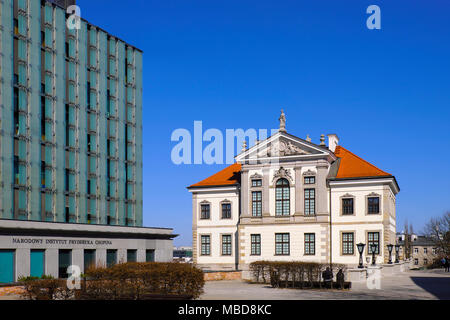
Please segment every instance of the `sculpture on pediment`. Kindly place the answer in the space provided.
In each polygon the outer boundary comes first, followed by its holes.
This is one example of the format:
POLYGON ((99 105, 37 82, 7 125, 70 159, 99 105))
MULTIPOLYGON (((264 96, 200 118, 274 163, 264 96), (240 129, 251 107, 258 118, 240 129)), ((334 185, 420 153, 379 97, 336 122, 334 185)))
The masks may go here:
POLYGON ((291 181, 293 181, 293 180, 290 174, 290 171, 282 167, 280 167, 275 173, 273 178, 273 182, 279 179, 280 178, 286 178, 291 181))
POLYGON ((279 131, 282 132, 286 132, 286 117, 283 111, 283 109, 281 109, 281 114, 279 120, 280 124, 279 127, 279 131))
POLYGON ((266 152, 268 157, 273 156, 282 156, 299 155, 308 154, 307 152, 303 150, 299 147, 295 145, 290 141, 279 141, 275 143, 274 143, 268 148, 266 152))

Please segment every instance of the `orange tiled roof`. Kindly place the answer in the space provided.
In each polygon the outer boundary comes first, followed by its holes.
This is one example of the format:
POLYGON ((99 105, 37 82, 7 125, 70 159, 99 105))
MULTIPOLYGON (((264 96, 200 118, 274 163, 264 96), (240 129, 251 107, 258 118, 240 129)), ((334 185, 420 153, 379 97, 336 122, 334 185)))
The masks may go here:
POLYGON ((348 178, 363 177, 386 176, 391 176, 391 174, 383 171, 366 161, 362 159, 346 149, 341 146, 337 146, 335 151, 335 155, 340 158, 340 162, 336 178, 348 178))
POLYGON ((238 183, 238 179, 241 168, 241 164, 237 163, 231 165, 211 176, 197 183, 190 186, 191 187, 214 186, 228 185, 232 185, 238 183))

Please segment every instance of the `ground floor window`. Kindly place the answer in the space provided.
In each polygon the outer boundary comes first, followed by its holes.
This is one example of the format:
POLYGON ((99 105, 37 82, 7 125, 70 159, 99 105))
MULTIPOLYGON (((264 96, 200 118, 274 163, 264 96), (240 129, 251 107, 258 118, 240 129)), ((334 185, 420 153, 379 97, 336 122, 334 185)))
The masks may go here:
POLYGON ((127 262, 136 262, 137 260, 137 250, 133 249, 129 249, 128 251, 127 249, 127 262))
POLYGON ((117 262, 117 250, 115 249, 108 249, 107 252, 107 267, 110 267, 116 264, 117 262))
POLYGON ((45 250, 40 250, 38 250, 34 249, 30 250, 30 276, 35 277, 43 277, 41 276, 45 274, 45 250))
POLYGON ((15 262, 15 251, 13 250, 0 250, 0 283, 10 283, 14 282, 14 278, 15 276, 14 272, 15 262))
POLYGON ((208 235, 202 235, 201 238, 201 255, 210 255, 210 236, 208 235))
POLYGON ((60 249, 59 252, 59 259, 58 277, 63 279, 68 278, 68 275, 67 271, 68 267, 72 265, 72 250, 68 249, 60 249))
POLYGON ((232 236, 230 235, 222 235, 222 255, 231 255, 232 253, 232 236))
POLYGON ((305 236, 305 244, 304 242, 305 248, 305 255, 315 255, 315 234, 313 233, 306 233, 305 236))
POLYGON ((147 250, 146 251, 146 262, 154 262, 155 260, 155 250, 153 249, 149 249, 147 250))
POLYGON ((354 233, 350 232, 345 232, 347 233, 342 233, 342 254, 345 255, 353 255, 354 253, 354 233))
POLYGON ((379 236, 379 232, 368 232, 368 249, 370 254, 372 253, 371 249, 371 245, 374 244, 376 244, 376 249, 375 253, 378 254, 380 253, 379 236))
POLYGON ((290 234, 288 233, 276 233, 275 236, 275 255, 289 255, 290 253, 290 234))
POLYGON ((85 249, 84 252, 84 271, 86 272, 88 269, 96 266, 95 260, 96 254, 96 250, 94 249, 85 249))
POLYGON ((251 255, 261 255, 261 235, 259 234, 252 234, 251 237, 251 255))

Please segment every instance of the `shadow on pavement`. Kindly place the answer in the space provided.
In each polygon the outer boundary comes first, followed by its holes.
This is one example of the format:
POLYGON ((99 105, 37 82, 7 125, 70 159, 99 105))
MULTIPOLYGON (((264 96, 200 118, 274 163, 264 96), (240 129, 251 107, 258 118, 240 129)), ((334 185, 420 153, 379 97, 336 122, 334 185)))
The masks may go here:
POLYGON ((439 299, 450 300, 450 277, 411 277, 411 280, 417 285, 428 292, 434 295, 439 299))

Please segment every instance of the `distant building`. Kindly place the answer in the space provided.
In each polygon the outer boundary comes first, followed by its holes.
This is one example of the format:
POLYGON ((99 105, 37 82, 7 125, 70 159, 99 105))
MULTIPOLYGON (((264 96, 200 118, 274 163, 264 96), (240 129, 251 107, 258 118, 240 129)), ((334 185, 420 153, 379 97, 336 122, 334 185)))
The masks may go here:
MULTIPOLYGON (((429 237, 421 236, 414 234, 409 235, 410 241, 410 250, 411 268, 418 268, 426 266, 431 265, 435 259, 439 257, 436 247, 433 241, 429 237)), ((397 233, 397 242, 400 246, 399 255, 401 259, 405 259, 405 243, 405 239, 406 235, 403 233, 397 233)))
POLYGON ((174 261, 188 262, 192 262, 193 253, 192 252, 192 247, 174 247, 173 250, 173 257, 174 261))

